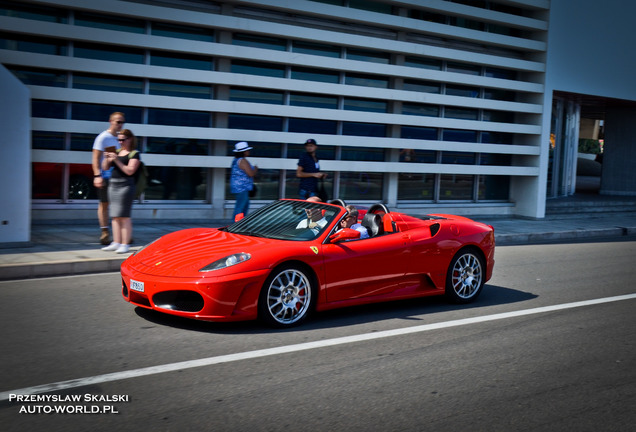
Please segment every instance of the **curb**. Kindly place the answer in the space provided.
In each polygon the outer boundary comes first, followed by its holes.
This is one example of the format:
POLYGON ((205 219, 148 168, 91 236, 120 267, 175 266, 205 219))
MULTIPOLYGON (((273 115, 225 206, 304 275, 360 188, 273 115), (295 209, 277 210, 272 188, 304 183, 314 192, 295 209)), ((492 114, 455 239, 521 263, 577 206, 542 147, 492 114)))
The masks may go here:
MULTIPOLYGON (((0 281, 50 277, 96 273, 118 272, 121 265, 128 256, 108 258, 90 258, 49 262, 37 262, 13 264, 0 264, 0 281)), ((495 241, 498 246, 529 244, 560 240, 573 240, 608 237, 619 237, 636 235, 636 227, 610 227, 599 229, 583 229, 538 233, 525 233, 495 234, 495 241)))
POLYGON ((127 257, 121 257, 117 258, 98 258, 78 260, 72 260, 52 262, 40 262, 0 265, 0 281, 36 278, 93 273, 102 273, 119 271, 121 265, 127 257))

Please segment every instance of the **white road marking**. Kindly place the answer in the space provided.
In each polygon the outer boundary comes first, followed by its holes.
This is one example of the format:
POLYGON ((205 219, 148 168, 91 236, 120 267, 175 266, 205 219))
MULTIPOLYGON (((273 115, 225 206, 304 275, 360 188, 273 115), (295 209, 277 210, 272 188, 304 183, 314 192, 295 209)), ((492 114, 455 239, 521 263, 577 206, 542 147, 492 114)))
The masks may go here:
POLYGON ((636 293, 631 294, 529 309, 423 325, 343 337, 279 347, 212 357, 130 370, 64 381, 7 391, 0 393, 0 401, 8 400, 11 394, 17 395, 48 393, 73 388, 176 371, 224 363, 309 350, 397 336, 486 322, 588 306, 621 301, 636 299, 636 293))

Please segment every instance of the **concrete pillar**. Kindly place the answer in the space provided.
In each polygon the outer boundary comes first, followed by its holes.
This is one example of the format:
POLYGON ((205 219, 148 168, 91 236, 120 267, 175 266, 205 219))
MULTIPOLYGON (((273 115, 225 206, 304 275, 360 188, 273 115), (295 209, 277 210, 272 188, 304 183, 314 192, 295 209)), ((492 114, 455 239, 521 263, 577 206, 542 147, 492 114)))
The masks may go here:
POLYGON ((26 86, 4 67, 0 64, 0 92, 4 103, 0 104, 0 118, 2 122, 2 152, 9 157, 0 158, 0 215, 0 246, 20 246, 30 242, 31 202, 31 149, 30 92, 26 86))
POLYGON ((605 139, 600 193, 606 195, 613 195, 636 196, 636 106, 627 108, 609 108, 606 113, 605 126, 605 139))

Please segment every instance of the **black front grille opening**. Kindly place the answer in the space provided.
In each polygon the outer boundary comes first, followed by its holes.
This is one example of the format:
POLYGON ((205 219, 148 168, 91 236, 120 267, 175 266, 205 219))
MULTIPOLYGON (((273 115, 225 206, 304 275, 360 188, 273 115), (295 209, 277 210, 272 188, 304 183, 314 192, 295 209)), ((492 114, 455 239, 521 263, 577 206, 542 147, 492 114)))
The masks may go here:
POLYGON ((188 312, 198 312, 202 310, 204 306, 204 301, 202 296, 198 293, 193 291, 176 290, 174 291, 166 291, 155 294, 152 299, 155 307, 177 311, 188 312))
POLYGON ((122 293, 125 298, 128 298, 129 292, 128 293, 128 288, 124 280, 122 278, 122 293))

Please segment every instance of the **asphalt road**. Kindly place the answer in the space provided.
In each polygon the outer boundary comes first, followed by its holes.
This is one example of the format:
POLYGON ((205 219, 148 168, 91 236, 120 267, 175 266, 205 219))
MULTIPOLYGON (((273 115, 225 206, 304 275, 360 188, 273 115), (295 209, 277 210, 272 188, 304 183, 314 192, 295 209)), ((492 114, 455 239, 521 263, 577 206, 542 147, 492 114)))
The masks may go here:
POLYGON ((634 262, 636 241, 498 247, 495 274, 476 303, 468 306, 451 306, 439 297, 321 313, 298 329, 276 332, 254 323, 216 324, 177 319, 138 309, 121 300, 118 274, 111 274, 0 282, 0 325, 3 345, 0 355, 0 429, 4 431, 337 431, 631 431, 636 423, 636 294, 634 262), (17 400, 36 388, 58 400, 38 401, 17 400))

